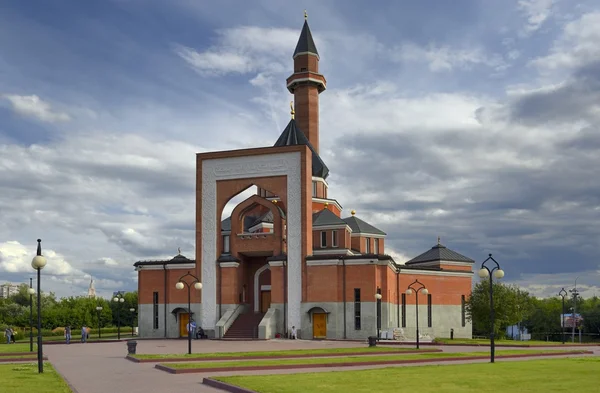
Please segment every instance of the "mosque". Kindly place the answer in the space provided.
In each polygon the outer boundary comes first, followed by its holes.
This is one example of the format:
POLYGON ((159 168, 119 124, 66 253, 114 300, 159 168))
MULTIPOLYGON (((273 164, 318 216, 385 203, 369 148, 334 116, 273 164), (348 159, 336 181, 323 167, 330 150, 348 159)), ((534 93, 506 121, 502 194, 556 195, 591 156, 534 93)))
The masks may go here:
POLYGON ((452 329, 455 338, 472 338, 472 326, 466 317, 465 302, 471 292, 474 261, 442 245, 439 240, 433 247, 402 265, 385 253, 386 233, 363 220, 353 211, 344 215, 342 205, 328 192, 329 169, 319 154, 319 95, 326 90, 326 77, 319 72, 320 57, 306 19, 293 55, 293 73, 286 79, 287 88, 293 96, 291 119, 272 147, 198 153, 196 157, 196 254, 193 260, 179 254, 169 260, 139 261, 133 264, 138 272, 139 309, 139 333, 141 337, 163 337, 174 338, 187 336, 186 326, 191 317, 211 339, 269 339, 288 336, 293 327, 300 339, 357 339, 400 332, 409 340, 416 336, 416 295, 418 299, 420 336, 449 337, 452 329), (256 187, 257 192, 237 205, 228 218, 221 220, 222 213, 229 200, 251 187, 256 187), (423 285, 427 290, 406 292, 411 283, 415 289, 423 285), (176 285, 181 279, 190 285, 176 285))

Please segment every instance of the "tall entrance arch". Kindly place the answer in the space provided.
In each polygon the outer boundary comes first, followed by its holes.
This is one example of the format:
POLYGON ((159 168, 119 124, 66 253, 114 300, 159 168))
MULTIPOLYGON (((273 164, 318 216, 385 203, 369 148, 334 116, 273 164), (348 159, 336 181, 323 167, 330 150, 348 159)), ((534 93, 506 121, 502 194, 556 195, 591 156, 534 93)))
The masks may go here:
POLYGON ((197 209, 196 258, 203 283, 202 292, 202 327, 209 331, 214 330, 220 317, 217 305, 217 260, 220 255, 218 236, 219 220, 217 216, 218 205, 230 197, 220 190, 219 183, 231 180, 240 180, 240 185, 250 179, 257 184, 263 183, 276 176, 285 176, 287 190, 284 202, 286 211, 287 241, 287 322, 288 328, 301 326, 301 311, 303 276, 303 260, 307 252, 307 244, 304 227, 313 223, 307 223, 307 218, 312 221, 311 211, 306 209, 309 196, 307 183, 311 181, 307 174, 311 167, 311 158, 307 146, 292 146, 283 148, 270 148, 228 152, 217 154, 210 153, 198 154, 197 163, 198 170, 197 181, 197 209))

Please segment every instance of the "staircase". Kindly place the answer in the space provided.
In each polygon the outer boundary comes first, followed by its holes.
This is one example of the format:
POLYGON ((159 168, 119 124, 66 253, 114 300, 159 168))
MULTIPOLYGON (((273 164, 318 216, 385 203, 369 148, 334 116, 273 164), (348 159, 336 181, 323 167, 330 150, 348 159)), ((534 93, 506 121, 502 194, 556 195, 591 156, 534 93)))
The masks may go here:
POLYGON ((258 338, 258 327, 265 314, 252 312, 239 315, 238 317, 224 335, 223 339, 242 340, 250 340, 258 338))

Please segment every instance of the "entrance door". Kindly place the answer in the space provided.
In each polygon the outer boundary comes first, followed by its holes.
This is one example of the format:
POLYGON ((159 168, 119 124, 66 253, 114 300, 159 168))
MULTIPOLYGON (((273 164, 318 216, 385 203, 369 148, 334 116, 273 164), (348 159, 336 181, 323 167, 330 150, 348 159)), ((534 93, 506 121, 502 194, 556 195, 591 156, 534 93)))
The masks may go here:
POLYGON ((266 313, 268 310, 270 306, 271 302, 271 291, 261 291, 261 303, 260 307, 261 313, 266 313))
POLYGON ((312 313, 313 325, 313 338, 322 339, 326 338, 327 331, 326 320, 326 313, 312 313))
POLYGON ((179 319, 180 337, 187 337, 188 335, 187 329, 187 325, 189 321, 189 314, 187 313, 179 313, 179 319))

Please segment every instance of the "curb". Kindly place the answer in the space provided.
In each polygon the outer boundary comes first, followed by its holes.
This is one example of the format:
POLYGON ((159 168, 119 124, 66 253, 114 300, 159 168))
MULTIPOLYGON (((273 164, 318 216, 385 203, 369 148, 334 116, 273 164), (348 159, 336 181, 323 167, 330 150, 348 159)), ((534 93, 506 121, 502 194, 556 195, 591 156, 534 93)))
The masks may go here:
POLYGON ((362 352, 335 353, 331 354, 306 354, 284 355, 277 355, 273 356, 265 355, 250 356, 244 357, 215 357, 193 358, 173 358, 161 359, 157 358, 151 359, 140 359, 132 357, 128 355, 124 358, 135 363, 157 363, 180 362, 184 362, 188 361, 193 362, 218 361, 259 360, 309 358, 322 358, 333 357, 356 356, 389 355, 393 355, 431 353, 437 353, 444 352, 440 349, 427 349, 425 350, 391 351, 379 351, 374 353, 362 352))
POLYGON ((256 393, 256 391, 251 390, 243 388, 223 382, 210 378, 203 378, 202 384, 209 386, 232 393, 256 393))
MULTIPOLYGON (((35 357, 20 358, 0 357, 0 364, 3 363, 23 362, 27 362, 36 361, 37 363, 37 356, 35 357)), ((46 361, 48 360, 47 356, 43 356, 43 360, 46 361)))
MULTIPOLYGON (((485 360, 488 356, 467 356, 463 357, 457 357, 395 360, 354 362, 342 363, 304 364, 287 365, 287 364, 267 366, 220 367, 206 368, 195 368, 177 369, 159 364, 155 365, 155 368, 173 374, 199 373, 231 371, 253 371, 276 370, 298 369, 309 368, 324 368, 345 367, 368 366, 387 365, 410 364, 415 364, 472 360, 485 360)), ((505 355, 496 355, 496 359, 525 358, 537 358, 573 355, 578 355, 593 354, 593 351, 568 351, 559 353, 531 354, 505 355)))

